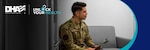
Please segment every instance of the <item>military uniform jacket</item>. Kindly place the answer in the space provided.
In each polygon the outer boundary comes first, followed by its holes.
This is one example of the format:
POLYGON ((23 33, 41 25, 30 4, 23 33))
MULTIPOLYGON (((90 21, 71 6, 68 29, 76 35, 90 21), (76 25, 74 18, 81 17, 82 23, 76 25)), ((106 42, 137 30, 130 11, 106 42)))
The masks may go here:
POLYGON ((86 24, 84 21, 82 21, 79 23, 74 23, 76 22, 72 20, 74 19, 71 19, 69 20, 60 26, 59 35, 60 38, 62 42, 61 46, 61 50, 85 50, 85 48, 91 47, 95 47, 93 46, 95 45, 90 37, 87 25, 86 24))

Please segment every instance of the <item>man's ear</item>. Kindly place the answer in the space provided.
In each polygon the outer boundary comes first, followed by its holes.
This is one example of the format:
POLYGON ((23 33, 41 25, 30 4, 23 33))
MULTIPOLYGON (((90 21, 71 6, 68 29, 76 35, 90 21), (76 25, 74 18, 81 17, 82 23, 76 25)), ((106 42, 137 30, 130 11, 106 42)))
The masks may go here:
POLYGON ((81 11, 77 11, 75 12, 76 16, 79 16, 80 12, 81 11))

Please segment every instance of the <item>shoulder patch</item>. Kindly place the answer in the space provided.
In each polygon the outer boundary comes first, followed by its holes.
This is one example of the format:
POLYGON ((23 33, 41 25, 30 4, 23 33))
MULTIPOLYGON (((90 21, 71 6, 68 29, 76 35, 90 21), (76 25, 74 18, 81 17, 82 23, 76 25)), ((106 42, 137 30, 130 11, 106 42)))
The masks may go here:
POLYGON ((68 40, 70 38, 66 35, 64 35, 63 38, 63 40, 68 40))

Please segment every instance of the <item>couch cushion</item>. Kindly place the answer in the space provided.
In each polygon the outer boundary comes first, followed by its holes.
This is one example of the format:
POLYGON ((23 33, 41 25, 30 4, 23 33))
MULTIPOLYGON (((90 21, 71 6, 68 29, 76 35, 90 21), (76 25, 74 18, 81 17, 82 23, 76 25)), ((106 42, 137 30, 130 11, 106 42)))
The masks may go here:
POLYGON ((96 44, 101 44, 106 38, 110 41, 104 45, 103 48, 116 48, 116 41, 115 30, 113 26, 89 26, 88 25, 89 33, 92 39, 95 43, 96 44))

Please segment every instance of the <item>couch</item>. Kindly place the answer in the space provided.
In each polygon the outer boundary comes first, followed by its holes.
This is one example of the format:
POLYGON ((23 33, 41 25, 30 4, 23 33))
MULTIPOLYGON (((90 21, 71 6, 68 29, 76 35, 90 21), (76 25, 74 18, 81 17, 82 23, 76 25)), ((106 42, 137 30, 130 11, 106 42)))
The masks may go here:
POLYGON ((121 48, 127 44, 130 40, 131 39, 120 38, 122 37, 116 37, 115 32, 115 28, 112 26, 88 26, 89 32, 90 35, 94 43, 95 41, 95 44, 99 44, 103 43, 105 39, 109 39, 107 40, 110 41, 103 46, 103 50, 120 50, 120 48, 121 48))

